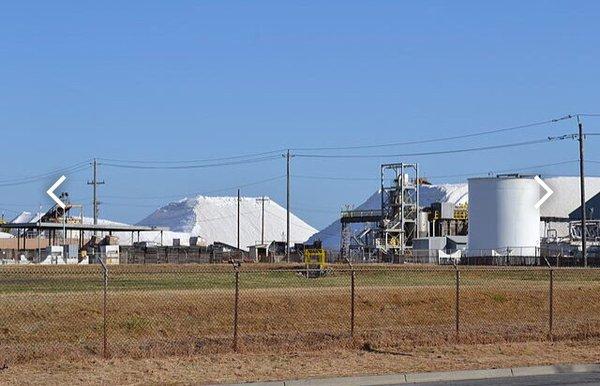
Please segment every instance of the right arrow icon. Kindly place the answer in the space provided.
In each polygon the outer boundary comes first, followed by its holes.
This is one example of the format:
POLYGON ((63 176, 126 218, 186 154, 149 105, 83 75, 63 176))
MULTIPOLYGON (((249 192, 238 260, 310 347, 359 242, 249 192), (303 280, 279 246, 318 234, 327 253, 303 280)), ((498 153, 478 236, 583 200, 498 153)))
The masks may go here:
POLYGON ((553 193, 553 191, 539 176, 535 175, 534 179, 545 191, 546 192, 534 206, 537 210, 553 193))

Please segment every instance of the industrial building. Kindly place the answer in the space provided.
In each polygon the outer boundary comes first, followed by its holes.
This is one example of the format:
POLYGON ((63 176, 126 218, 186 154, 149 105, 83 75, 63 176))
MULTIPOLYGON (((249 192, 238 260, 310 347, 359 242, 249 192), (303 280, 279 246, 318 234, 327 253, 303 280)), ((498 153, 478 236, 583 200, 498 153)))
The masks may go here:
POLYGON ((361 256, 371 259, 376 256, 385 261, 394 262, 401 262, 407 251, 411 248, 413 239, 418 237, 420 216, 419 195, 419 182, 418 165, 414 163, 382 164, 380 169, 381 199, 381 205, 380 210, 350 210, 342 211, 341 219, 342 227, 342 234, 341 257, 345 259, 351 256, 351 250, 360 251, 361 256), (348 225, 354 223, 370 224, 365 227, 364 231, 357 235, 351 234, 348 225))
MULTIPOLYGON (((370 262, 384 261, 393 262, 483 264, 506 265, 544 265, 551 264, 582 265, 582 230, 580 218, 581 209, 578 203, 579 177, 558 177, 547 179, 554 195, 542 206, 537 205, 544 193, 535 175, 504 174, 468 180, 468 202, 433 202, 426 206, 419 206, 419 189, 428 182, 418 176, 418 165, 402 163, 381 165, 381 209, 342 210, 341 215, 341 256, 355 261, 370 262), (391 183, 386 183, 385 172, 393 170, 391 183), (359 231, 349 225, 363 224, 359 231)), ((600 212, 600 179, 592 178, 586 184, 588 193, 586 231, 588 250, 587 263, 593 264, 600 263, 600 220, 593 217, 600 212)))
MULTIPOLYGON (((421 193, 433 185, 419 175, 418 163, 404 163, 380 164, 379 173, 380 185, 376 203, 371 199, 371 206, 342 210, 340 217, 340 248, 327 253, 328 261, 448 264, 537 265, 555 264, 560 265, 600 264, 600 218, 600 178, 588 178, 587 217, 585 232, 581 222, 581 208, 577 198, 578 177, 557 177, 546 179, 554 193, 543 206, 537 205, 542 194, 536 175, 508 174, 468 179, 468 187, 442 185, 446 189, 456 189, 458 194, 445 196, 425 194, 422 201, 421 193), (587 240, 587 256, 582 254, 584 233, 587 240)), ((12 222, 2 224, 2 229, 12 238, 0 238, 0 260, 4 263, 90 263, 99 255, 111 263, 206 263, 242 259, 246 261, 271 263, 301 261, 305 243, 296 243, 288 257, 286 241, 262 240, 251 245, 225 243, 214 239, 209 245, 200 237, 155 226, 118 224, 107 221, 97 224, 85 223, 80 205, 70 204, 67 195, 62 195, 67 204, 64 209, 54 206, 44 213, 28 216, 20 216, 12 222), (157 237, 139 239, 145 232, 152 232, 157 237)), ((171 209, 191 213, 199 203, 211 203, 216 200, 200 198, 195 201, 177 202, 171 209)), ((305 244, 323 250, 322 240, 313 239, 305 244)), ((212 205, 216 211, 224 202, 230 211, 233 207, 229 201, 221 200, 212 205)), ((254 208, 256 200, 246 200, 245 204, 254 208)), ((160 211, 152 216, 171 218, 160 211)))

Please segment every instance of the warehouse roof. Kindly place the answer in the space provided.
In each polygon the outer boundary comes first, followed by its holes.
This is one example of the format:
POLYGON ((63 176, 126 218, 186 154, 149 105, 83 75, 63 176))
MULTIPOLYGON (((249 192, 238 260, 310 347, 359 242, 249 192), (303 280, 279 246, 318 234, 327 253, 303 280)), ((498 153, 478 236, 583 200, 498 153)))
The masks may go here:
POLYGON ((50 230, 54 229, 59 230, 65 229, 67 230, 90 231, 100 231, 109 232, 116 231, 133 232, 156 231, 166 231, 169 229, 157 227, 117 224, 98 224, 96 225, 92 224, 70 223, 65 224, 61 223, 47 222, 32 222, 28 223, 10 223, 2 224, 2 228, 11 229, 27 229, 50 230))

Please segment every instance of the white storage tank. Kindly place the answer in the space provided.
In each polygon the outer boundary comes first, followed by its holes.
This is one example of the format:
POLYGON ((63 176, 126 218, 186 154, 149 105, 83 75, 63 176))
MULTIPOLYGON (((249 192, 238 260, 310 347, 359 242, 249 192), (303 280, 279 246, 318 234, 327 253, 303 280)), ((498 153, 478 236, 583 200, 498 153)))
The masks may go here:
POLYGON ((517 256, 535 256, 540 245, 540 210, 534 206, 539 201, 541 194, 540 185, 534 180, 534 176, 508 175, 500 175, 496 177, 474 178, 468 180, 469 204, 468 245, 468 253, 472 256, 512 255, 517 256))

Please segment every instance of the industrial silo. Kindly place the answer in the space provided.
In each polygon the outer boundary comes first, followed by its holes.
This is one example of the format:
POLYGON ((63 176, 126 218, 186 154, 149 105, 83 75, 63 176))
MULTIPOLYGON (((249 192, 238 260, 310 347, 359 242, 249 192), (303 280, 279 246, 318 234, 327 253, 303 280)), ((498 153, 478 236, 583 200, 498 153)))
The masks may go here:
POLYGON ((535 256, 540 243, 540 210, 534 206, 540 200, 540 185, 534 180, 534 176, 508 175, 500 175, 495 177, 468 179, 469 207, 468 244, 468 251, 471 256, 511 255, 516 256, 535 256))

